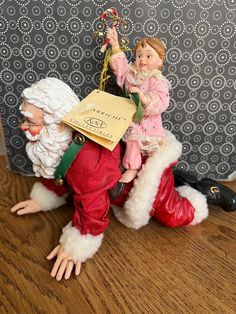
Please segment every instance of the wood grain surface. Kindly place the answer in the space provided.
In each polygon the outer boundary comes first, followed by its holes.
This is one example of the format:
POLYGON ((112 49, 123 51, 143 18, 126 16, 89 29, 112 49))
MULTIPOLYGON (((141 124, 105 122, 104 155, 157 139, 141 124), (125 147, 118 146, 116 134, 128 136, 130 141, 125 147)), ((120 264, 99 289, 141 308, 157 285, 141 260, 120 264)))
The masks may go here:
MULTIPOLYGON (((0 273, 0 313, 82 313, 202 313, 236 313, 236 212, 228 213, 217 207, 211 206, 209 218, 197 226, 173 229, 163 227, 153 220, 146 226, 137 231, 127 228, 120 224, 110 211, 110 224, 104 238, 102 246, 95 256, 82 265, 82 270, 79 277, 72 276, 68 281, 63 280, 59 283, 49 275, 54 261, 49 261, 45 258, 58 242, 63 227, 73 218, 73 206, 64 206, 51 212, 34 214, 20 217, 10 213, 9 209, 16 203, 27 198, 35 178, 22 176, 8 171, 4 157, 0 157, 0 205, 1 215, 0 240, 1 246, 0 273)), ((236 183, 230 185, 236 192, 236 183)))

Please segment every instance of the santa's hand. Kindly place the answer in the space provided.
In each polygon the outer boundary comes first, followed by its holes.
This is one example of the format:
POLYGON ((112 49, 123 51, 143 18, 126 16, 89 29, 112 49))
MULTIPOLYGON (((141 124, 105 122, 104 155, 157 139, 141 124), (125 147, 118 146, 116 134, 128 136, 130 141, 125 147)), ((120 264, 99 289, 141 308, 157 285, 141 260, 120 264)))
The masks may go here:
POLYGON ((51 260, 55 257, 57 257, 56 261, 51 272, 51 276, 56 278, 57 282, 58 281, 62 280, 63 274, 65 279, 69 279, 74 266, 75 265, 75 276, 79 275, 81 267, 81 262, 78 261, 76 264, 74 263, 70 254, 65 251, 61 244, 58 245, 58 246, 54 248, 52 252, 47 256, 47 259, 51 260))
POLYGON ((18 203, 9 210, 13 213, 16 212, 17 214, 18 215, 22 215, 27 214, 34 213, 38 212, 42 210, 40 206, 39 206, 37 202, 31 199, 24 201, 18 203))

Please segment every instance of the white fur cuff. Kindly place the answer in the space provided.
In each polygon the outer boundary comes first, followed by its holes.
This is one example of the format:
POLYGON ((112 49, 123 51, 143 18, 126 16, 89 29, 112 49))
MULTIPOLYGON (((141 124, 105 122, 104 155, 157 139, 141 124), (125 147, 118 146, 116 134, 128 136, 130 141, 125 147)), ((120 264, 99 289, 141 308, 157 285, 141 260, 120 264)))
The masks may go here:
POLYGON ((121 208, 117 206, 111 204, 111 207, 117 219, 128 228, 138 229, 148 223, 150 218, 150 210, 141 210, 139 211, 132 207, 128 208, 121 208))
POLYGON ((193 207, 195 211, 194 213, 194 217, 190 224, 190 225, 194 225, 199 223, 208 217, 208 212, 209 212, 206 198, 203 194, 196 190, 188 186, 184 185, 177 188, 176 189, 182 197, 186 197, 193 207))
POLYGON ((66 225, 63 229, 62 236, 61 234, 60 242, 65 250, 70 254, 74 262, 75 263, 79 262, 77 261, 83 262, 92 257, 96 252, 99 248, 102 242, 103 236, 103 234, 97 235, 99 236, 94 236, 90 234, 82 235, 78 229, 74 227, 72 227, 72 223, 70 221, 70 223, 66 225))
POLYGON ((38 182, 36 182, 33 186, 33 187, 30 194, 31 199, 32 199, 37 202, 37 203, 41 208, 42 211, 49 211, 58 207, 66 203, 66 199, 68 195, 68 193, 67 193, 60 197, 56 195, 57 194, 52 191, 48 190, 42 183, 38 182))

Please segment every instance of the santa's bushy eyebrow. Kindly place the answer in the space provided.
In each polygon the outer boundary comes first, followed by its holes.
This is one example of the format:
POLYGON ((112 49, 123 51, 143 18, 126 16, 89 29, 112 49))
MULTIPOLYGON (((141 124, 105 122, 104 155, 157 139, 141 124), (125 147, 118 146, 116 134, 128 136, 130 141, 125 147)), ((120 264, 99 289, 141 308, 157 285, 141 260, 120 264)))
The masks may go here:
POLYGON ((33 118, 33 114, 30 112, 25 111, 21 111, 21 114, 25 117, 29 118, 33 118))

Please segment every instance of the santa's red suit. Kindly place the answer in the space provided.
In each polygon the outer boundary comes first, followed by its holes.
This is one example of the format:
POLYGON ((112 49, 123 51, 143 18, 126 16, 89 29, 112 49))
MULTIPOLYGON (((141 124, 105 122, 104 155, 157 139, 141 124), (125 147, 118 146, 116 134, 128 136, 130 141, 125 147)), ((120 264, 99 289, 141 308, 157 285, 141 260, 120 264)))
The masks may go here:
POLYGON ((188 186, 174 187, 174 180, 172 168, 176 163, 182 152, 182 144, 168 131, 163 149, 156 152, 146 160, 134 181, 126 185, 121 195, 115 199, 109 200, 108 192, 118 181, 121 177, 120 164, 122 157, 121 146, 117 145, 112 152, 91 141, 87 141, 76 156, 66 174, 66 186, 56 186, 53 179, 45 179, 41 182, 34 185, 31 196, 45 211, 55 208, 65 203, 70 189, 72 190, 75 209, 73 220, 64 228, 60 241, 62 245, 71 255, 74 262, 84 261, 96 252, 101 244, 104 232, 108 226, 108 211, 111 205, 117 218, 128 227, 137 229, 148 223, 152 216, 165 226, 174 227, 198 224, 209 215, 205 196, 199 192, 188 186))

